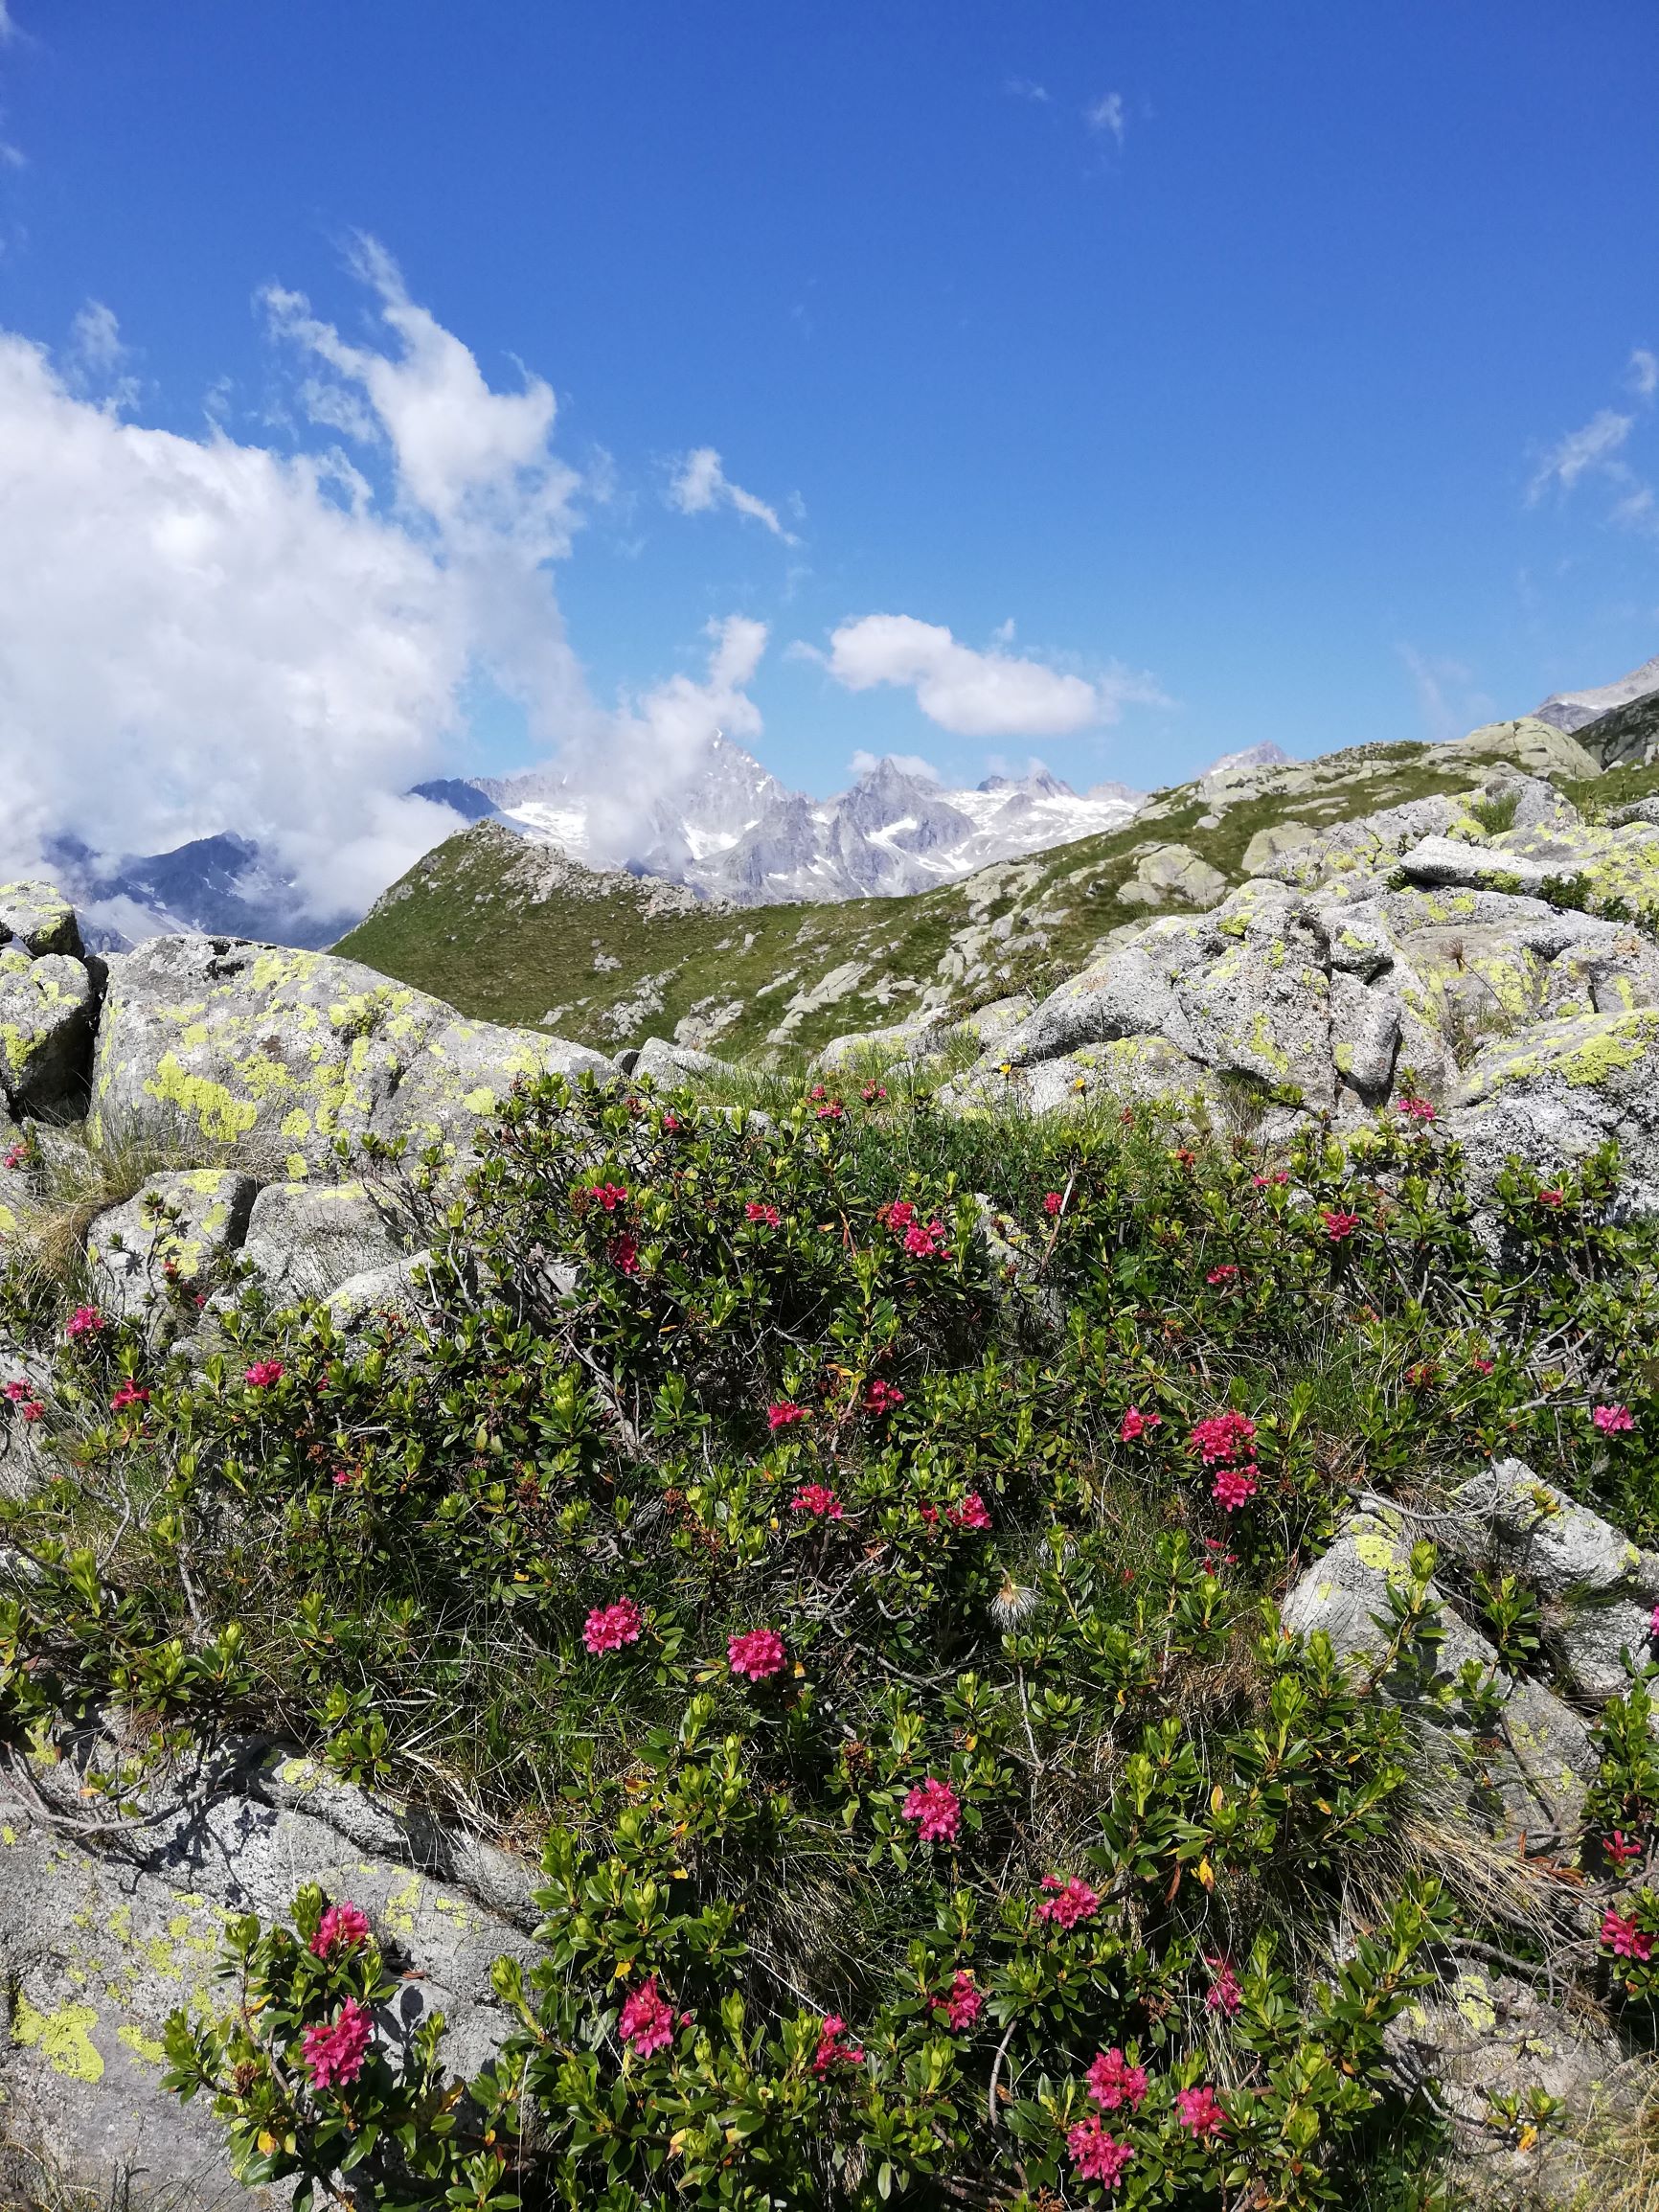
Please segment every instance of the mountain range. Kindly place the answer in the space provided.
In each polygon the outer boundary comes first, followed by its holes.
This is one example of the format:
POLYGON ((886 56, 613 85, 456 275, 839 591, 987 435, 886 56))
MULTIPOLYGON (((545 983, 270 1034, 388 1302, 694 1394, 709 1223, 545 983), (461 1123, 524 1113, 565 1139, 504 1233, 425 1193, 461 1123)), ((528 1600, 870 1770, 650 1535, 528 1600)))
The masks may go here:
MULTIPOLYGON (((439 778, 415 786, 415 793, 451 810, 458 828, 489 820, 533 845, 557 847, 575 863, 681 884, 722 905, 751 906, 908 896, 960 880, 995 862, 1024 857, 1125 828, 1145 810, 1148 797, 1118 783, 1102 784, 1080 793, 1041 767, 1022 777, 989 776, 972 789, 952 789, 891 757, 875 763, 845 791, 821 801, 788 788, 742 748, 716 732, 690 772, 646 805, 558 768, 536 768, 500 778, 439 778)), ((275 857, 247 837, 228 831, 155 855, 102 861, 71 837, 55 839, 44 857, 80 907, 91 946, 109 951, 155 935, 193 931, 260 938, 313 948, 329 945, 355 926, 359 914, 315 915, 275 857)), ((1552 695, 1533 718, 1589 740, 1604 764, 1642 764, 1659 758, 1659 656, 1608 685, 1552 695)), ((1193 779, 1192 787, 1220 789, 1290 758, 1270 741, 1222 756, 1193 779)))

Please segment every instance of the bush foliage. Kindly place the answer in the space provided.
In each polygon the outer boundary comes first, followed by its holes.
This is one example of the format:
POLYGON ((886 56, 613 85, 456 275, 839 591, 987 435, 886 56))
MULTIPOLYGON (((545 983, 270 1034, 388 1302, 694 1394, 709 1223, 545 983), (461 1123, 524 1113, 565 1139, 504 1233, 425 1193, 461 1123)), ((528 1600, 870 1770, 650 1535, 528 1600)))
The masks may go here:
MULTIPOLYGON (((170 2023, 170 2081, 222 2116, 237 2172, 391 2205, 968 2205, 1429 2203, 1435 2116, 1389 2074, 1382 2034, 1447 1945, 1484 1929, 1410 1841, 1410 1703, 1374 1694, 1435 1636, 1422 1557, 1371 1677, 1283 1630, 1273 1602, 1366 1488, 1430 1501, 1486 1458, 1508 1452, 1655 1540, 1655 1280, 1648 1231, 1618 1224, 1610 1155, 1550 1189, 1511 1168, 1491 1221, 1473 1220, 1458 1155, 1416 1101, 1343 1143, 1316 1128, 1271 1158, 1246 1137, 1189 1143, 1148 1108, 1064 1125, 956 1124, 871 1084, 804 1095, 771 1117, 547 1082, 517 1094, 460 1186, 436 1159, 369 1163, 432 1247, 429 1318, 347 1338, 326 1317, 228 1299, 206 1362, 183 1345, 213 1285, 170 1285, 161 1328, 55 1308, 41 1281, 12 1283, 13 1330, 58 1332, 56 1361, 11 1396, 63 1471, 4 1516, 0 1727, 15 1753, 118 1715, 126 1756, 102 1775, 119 1810, 185 1749, 257 1728, 307 1745, 347 1780, 414 1791, 476 1829, 544 1851, 537 1964, 495 1970, 511 2039, 483 2076, 451 2080, 437 2016, 405 2042, 380 2032, 396 1968, 349 1902, 302 1891, 288 1926, 230 1928, 226 2012, 170 2023)), ((1645 1836, 1659 1811, 1645 1709, 1604 1722, 1598 1836, 1645 1836)), ((1466 1593, 1515 1670, 1536 1661, 1537 1629, 1524 1597, 1496 1584, 1466 1593)), ((1643 1893, 1616 1966, 1639 2010, 1659 1908, 1643 1893)))

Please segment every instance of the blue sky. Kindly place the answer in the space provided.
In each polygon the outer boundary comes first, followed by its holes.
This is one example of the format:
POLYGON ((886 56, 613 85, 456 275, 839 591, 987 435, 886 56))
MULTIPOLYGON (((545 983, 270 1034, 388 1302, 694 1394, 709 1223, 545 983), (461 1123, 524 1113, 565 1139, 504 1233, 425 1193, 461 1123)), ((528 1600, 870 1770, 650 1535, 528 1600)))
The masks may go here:
MULTIPOLYGON (((768 632, 743 691, 761 725, 748 741, 789 782, 837 788, 855 751, 924 754, 955 781, 1036 754, 1073 781, 1167 782, 1219 751, 1272 737, 1299 754, 1375 738, 1442 735, 1622 672, 1659 649, 1659 176, 1650 92, 1659 79, 1659 14, 1648 0, 1257 4, 1243 0, 667 4, 366 0, 9 0, 13 34, 0 51, 0 327, 49 350, 63 389, 137 425, 292 454, 339 441, 302 400, 293 331, 274 331, 268 287, 298 295, 344 347, 388 344, 354 239, 376 239, 408 291, 502 395, 542 378, 558 399, 550 450, 580 479, 548 565, 581 683, 605 707, 703 669, 710 625, 739 615, 768 632), (1038 663, 1094 687, 1077 713, 1016 678, 1002 709, 972 696, 981 656, 1038 663), (926 631, 857 632, 837 681, 830 635, 870 616, 903 617, 926 631), (752 509, 698 486, 687 457, 711 447, 752 509), (962 648, 957 682, 929 690, 916 669, 962 648)), ((474 674, 475 727, 436 741, 448 764, 496 766, 526 744, 521 718, 474 674)), ((382 514, 400 498, 381 426, 344 440, 382 514)))

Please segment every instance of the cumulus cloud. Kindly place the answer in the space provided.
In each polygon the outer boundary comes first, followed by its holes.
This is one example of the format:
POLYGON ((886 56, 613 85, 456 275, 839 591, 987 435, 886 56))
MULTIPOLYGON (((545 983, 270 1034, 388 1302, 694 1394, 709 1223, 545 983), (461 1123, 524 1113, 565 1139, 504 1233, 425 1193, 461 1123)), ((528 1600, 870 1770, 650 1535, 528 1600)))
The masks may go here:
POLYGON ((1627 374, 1630 386, 1640 399, 1651 399, 1659 388, 1659 356, 1648 349, 1637 348, 1631 353, 1627 374))
POLYGON ((60 361, 14 332, 0 340, 0 740, 9 803, 0 818, 0 866, 37 866, 52 838, 69 833, 104 857, 159 850, 228 829, 253 836, 291 872, 319 916, 358 908, 457 823, 447 810, 401 794, 443 765, 463 732, 468 691, 482 675, 521 704, 532 735, 626 792, 635 809, 715 726, 754 736, 760 718, 743 691, 765 641, 759 624, 722 625, 702 682, 678 676, 608 713, 595 705, 565 634, 552 574, 580 522, 580 478, 554 450, 555 394, 538 376, 495 391, 469 350, 413 299, 385 253, 364 240, 353 262, 377 315, 382 343, 350 342, 298 293, 275 286, 262 295, 271 329, 293 365, 298 411, 329 440, 299 453, 232 436, 222 405, 195 438, 127 420, 133 400, 116 318, 99 303, 81 311, 60 361))
POLYGON ((880 766, 884 759, 905 774, 924 782, 942 786, 943 779, 936 765, 921 756, 901 754, 878 755, 860 748, 853 753, 850 765, 854 777, 866 775, 880 766))
POLYGON ((785 542, 793 544, 798 540, 784 528, 775 508, 729 479, 724 472, 719 452, 710 445, 688 452, 670 482, 667 496, 670 504, 686 515, 708 512, 722 504, 760 523, 785 542))
POLYGON ((1158 701, 1162 697, 1151 679, 1116 669, 1095 679, 1060 671, 1042 662, 996 650, 981 651, 959 642, 947 627, 902 615, 877 614, 844 623, 832 634, 824 663, 834 679, 854 692, 886 685, 913 689, 920 711, 943 729, 966 737, 1058 737, 1116 719, 1128 699, 1158 701))
POLYGON ((1125 121, 1124 95, 1113 90, 1094 102, 1084 110, 1084 119, 1091 129, 1102 135, 1108 135, 1121 147, 1124 141, 1125 121))

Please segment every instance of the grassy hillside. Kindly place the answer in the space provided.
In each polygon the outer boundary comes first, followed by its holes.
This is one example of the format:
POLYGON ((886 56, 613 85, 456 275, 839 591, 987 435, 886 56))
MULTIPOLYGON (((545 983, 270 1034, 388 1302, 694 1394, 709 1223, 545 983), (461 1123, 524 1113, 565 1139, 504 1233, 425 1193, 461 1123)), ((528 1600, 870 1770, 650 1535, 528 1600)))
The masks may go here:
POLYGON ((906 1017, 926 993, 963 1014, 1019 989, 1048 990, 1086 962, 1106 933, 1158 909, 1119 900, 1149 846, 1178 842, 1233 884, 1245 877, 1244 853, 1258 831, 1294 821, 1321 828, 1424 795, 1468 788, 1490 764, 1443 746, 1403 744, 1367 746, 1253 776, 1219 792, 1192 784, 1162 793, 1133 824, 907 898, 738 909, 708 903, 671 886, 581 867, 484 822, 437 848, 398 882, 335 949, 447 999, 478 1017, 546 1027, 609 1051, 659 1034, 732 1054, 775 1057, 906 1017))

